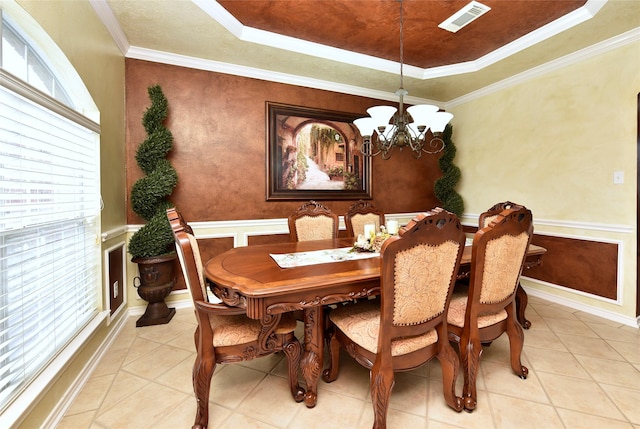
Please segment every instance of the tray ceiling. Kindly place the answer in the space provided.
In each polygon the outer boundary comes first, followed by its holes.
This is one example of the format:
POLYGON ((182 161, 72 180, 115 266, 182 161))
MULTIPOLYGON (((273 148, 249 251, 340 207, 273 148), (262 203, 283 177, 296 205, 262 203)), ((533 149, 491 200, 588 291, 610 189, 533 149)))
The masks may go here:
MULTIPOLYGON (((113 35, 115 25, 126 42, 127 56, 181 64, 197 63, 197 67, 219 70, 222 63, 234 74, 234 68, 244 68, 250 76, 280 79, 289 83, 322 82, 338 91, 378 97, 388 93, 390 100, 399 85, 400 57, 399 2, 395 0, 185 0, 93 0, 103 6, 95 8, 113 35), (105 9, 115 20, 110 23, 105 17, 105 9)), ((523 0, 485 0, 480 2, 492 9, 455 33, 439 28, 439 24, 470 2, 466 0, 404 0, 404 85, 412 97, 446 102, 562 57, 633 30, 640 28, 640 2, 633 0, 523 0)))

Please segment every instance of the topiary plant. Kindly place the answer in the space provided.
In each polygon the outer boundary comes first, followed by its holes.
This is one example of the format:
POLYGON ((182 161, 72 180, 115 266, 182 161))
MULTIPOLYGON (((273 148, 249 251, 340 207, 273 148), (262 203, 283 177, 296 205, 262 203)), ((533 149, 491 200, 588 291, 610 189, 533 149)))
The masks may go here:
POLYGON ((456 148, 452 140, 452 127, 449 123, 444 130, 442 138, 445 144, 442 156, 438 159, 439 166, 443 176, 435 181, 434 186, 434 191, 436 198, 442 203, 442 208, 455 214, 460 218, 464 211, 464 204, 461 196, 454 190, 460 179, 461 175, 460 169, 452 163, 456 153, 456 148))
POLYGON ((128 250, 134 259, 139 258, 160 256, 174 251, 174 239, 171 227, 166 216, 166 209, 174 206, 168 198, 177 184, 177 173, 166 157, 173 144, 173 137, 171 133, 164 125, 168 112, 168 103, 159 85, 148 87, 148 93, 152 103, 144 113, 142 122, 148 137, 139 145, 135 157, 138 165, 146 176, 136 181, 131 190, 131 202, 133 211, 148 222, 134 234, 129 241, 128 250))

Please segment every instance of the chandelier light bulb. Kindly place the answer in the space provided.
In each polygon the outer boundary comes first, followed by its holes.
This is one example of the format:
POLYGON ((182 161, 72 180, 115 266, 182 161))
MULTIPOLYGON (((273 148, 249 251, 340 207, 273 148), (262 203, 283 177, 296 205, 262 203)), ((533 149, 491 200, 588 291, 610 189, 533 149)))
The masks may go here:
POLYGON ((390 106, 375 106, 367 109, 367 113, 370 115, 374 122, 376 127, 382 127, 387 125, 391 120, 393 116, 398 110, 396 107, 390 106))
POLYGON ((415 105, 407 108, 407 111, 411 116, 415 125, 420 125, 430 128, 430 121, 433 114, 439 110, 437 106, 431 105, 415 105))
POLYGON ((438 112, 433 115, 431 124, 430 126, 433 133, 442 133, 449 122, 453 117, 453 114, 446 112, 438 112))

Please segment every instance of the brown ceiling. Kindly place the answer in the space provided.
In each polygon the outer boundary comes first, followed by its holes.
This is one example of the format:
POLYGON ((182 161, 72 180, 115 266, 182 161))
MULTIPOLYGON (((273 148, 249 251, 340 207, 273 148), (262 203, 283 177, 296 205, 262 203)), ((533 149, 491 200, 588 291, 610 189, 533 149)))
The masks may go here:
POLYGON ((219 0, 218 2, 243 25, 308 41, 398 62, 400 53, 400 4, 404 9, 404 62, 424 69, 475 60, 583 6, 587 0, 481 0, 492 9, 456 33, 449 32, 438 27, 440 23, 468 4, 470 0, 450 0, 444 1, 406 0, 402 2, 385 0, 319 0, 311 1, 289 0, 219 0))

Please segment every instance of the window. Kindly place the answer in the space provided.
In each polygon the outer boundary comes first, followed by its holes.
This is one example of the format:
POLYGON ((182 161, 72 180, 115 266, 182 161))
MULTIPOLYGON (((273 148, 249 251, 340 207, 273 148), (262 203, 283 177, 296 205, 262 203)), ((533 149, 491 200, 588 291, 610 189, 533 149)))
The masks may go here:
POLYGON ((99 212, 100 208, 99 179, 99 126, 76 112, 69 96, 52 70, 31 43, 4 16, 1 23, 2 49, 0 76, 0 413, 69 343, 98 313, 101 273, 99 212))
POLYGON ((1 60, 2 68, 13 75, 21 78, 32 86, 53 97, 68 107, 74 108, 73 104, 64 90, 58 80, 50 69, 40 57, 32 46, 22 37, 18 33, 6 20, 3 20, 2 27, 2 53, 1 60))

